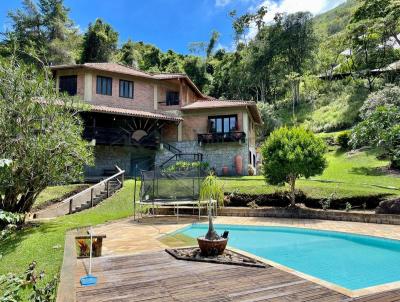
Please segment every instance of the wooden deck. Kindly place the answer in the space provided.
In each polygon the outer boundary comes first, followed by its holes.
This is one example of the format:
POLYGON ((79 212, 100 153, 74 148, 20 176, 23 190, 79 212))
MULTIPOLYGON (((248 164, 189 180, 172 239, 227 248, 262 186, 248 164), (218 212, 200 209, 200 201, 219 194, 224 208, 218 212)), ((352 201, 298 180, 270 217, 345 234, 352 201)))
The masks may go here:
POLYGON ((129 256, 108 257, 98 258, 94 260, 93 274, 99 277, 98 285, 91 287, 81 287, 79 283, 79 277, 86 274, 84 263, 79 260, 76 279, 77 297, 77 302, 100 301, 161 301, 165 302, 174 301, 222 302, 227 301, 241 301, 245 302, 268 301, 294 301, 298 302, 305 301, 332 301, 373 301, 388 302, 400 301, 400 291, 394 291, 353 299, 314 283, 272 267, 265 268, 267 269, 181 261, 175 259, 163 251, 129 256))

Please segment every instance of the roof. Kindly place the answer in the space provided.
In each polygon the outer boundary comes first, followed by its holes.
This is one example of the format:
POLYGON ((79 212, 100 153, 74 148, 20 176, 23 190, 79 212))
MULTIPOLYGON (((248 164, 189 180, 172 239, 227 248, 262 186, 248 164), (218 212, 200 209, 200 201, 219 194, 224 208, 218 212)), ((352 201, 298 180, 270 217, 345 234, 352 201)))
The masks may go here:
POLYGON ((117 63, 85 63, 83 64, 59 65, 51 66, 50 69, 53 70, 58 70, 76 68, 84 68, 103 71, 117 73, 127 75, 135 76, 149 79, 162 80, 182 79, 186 80, 191 87, 200 97, 205 97, 202 93, 186 74, 176 73, 159 73, 153 74, 142 71, 132 67, 117 63))
POLYGON ((87 111, 93 112, 122 115, 129 116, 148 118, 179 122, 183 120, 181 117, 173 116, 154 112, 150 112, 137 110, 128 109, 113 107, 104 106, 98 105, 91 105, 89 110, 87 111))
POLYGON ((199 100, 191 104, 185 106, 180 109, 183 111, 202 109, 225 108, 232 108, 243 107, 248 108, 255 122, 262 125, 262 119, 259 111, 257 107, 256 102, 252 101, 232 100, 221 100, 213 99, 211 100, 199 100))

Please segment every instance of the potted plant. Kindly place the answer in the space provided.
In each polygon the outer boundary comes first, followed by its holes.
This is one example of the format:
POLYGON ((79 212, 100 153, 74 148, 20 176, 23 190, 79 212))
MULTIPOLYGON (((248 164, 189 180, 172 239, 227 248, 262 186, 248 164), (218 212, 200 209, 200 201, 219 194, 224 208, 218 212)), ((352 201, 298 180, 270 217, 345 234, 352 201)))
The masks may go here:
POLYGON ((209 200, 208 215, 209 220, 209 224, 208 231, 204 237, 198 237, 197 239, 202 255, 207 256, 216 256, 221 255, 224 251, 227 244, 228 238, 224 238, 218 235, 215 230, 213 225, 211 209, 212 207, 212 200, 216 200, 217 203, 223 203, 224 196, 223 189, 218 180, 216 176, 212 172, 203 182, 201 186, 200 192, 200 196, 201 200, 209 200))

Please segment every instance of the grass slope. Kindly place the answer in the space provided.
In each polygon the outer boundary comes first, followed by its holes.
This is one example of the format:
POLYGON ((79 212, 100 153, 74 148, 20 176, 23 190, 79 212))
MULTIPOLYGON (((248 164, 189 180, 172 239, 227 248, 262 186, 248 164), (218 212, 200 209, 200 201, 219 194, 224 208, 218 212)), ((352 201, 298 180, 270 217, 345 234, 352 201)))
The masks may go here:
POLYGON ((358 0, 347 0, 346 2, 333 9, 330 10, 322 14, 318 15, 314 18, 314 24, 315 30, 318 36, 322 39, 338 33, 344 30, 351 18, 353 12, 358 5, 358 0))
POLYGON ((35 202, 34 207, 37 207, 51 200, 59 199, 71 192, 75 191, 77 189, 83 185, 77 184, 71 184, 73 185, 53 186, 47 187, 46 189, 41 192, 35 202))
MULTIPOLYGON (((314 177, 310 179, 300 179, 297 183, 297 187, 302 190, 311 197, 318 198, 324 198, 329 197, 332 193, 336 193, 338 198, 345 197, 366 196, 370 196, 382 194, 400 195, 400 177, 392 175, 385 175, 380 168, 387 166, 389 162, 376 159, 375 152, 361 152, 350 156, 346 153, 334 150, 328 153, 327 158, 329 165, 322 175, 314 177), (392 187, 397 189, 382 188, 377 186, 392 187)), ((284 190, 288 187, 279 187, 266 184, 262 176, 255 177, 245 177, 223 178, 225 192, 232 192, 236 189, 239 189, 240 193, 256 194, 265 193, 272 193, 278 190, 284 190)))

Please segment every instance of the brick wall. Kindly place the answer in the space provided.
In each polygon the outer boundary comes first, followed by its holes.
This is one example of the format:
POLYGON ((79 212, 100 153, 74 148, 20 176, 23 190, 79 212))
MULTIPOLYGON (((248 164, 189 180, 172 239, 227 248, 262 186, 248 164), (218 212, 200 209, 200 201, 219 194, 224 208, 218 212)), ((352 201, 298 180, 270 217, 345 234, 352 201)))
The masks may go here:
POLYGON ((131 109, 141 110, 148 111, 154 111, 154 92, 153 83, 144 79, 120 75, 116 75, 112 73, 103 73, 97 72, 93 73, 92 82, 92 103, 97 105, 101 105, 131 109), (101 76, 112 77, 112 96, 102 95, 96 93, 97 80, 97 76, 101 76), (134 95, 133 99, 119 97, 119 80, 126 80, 134 82, 134 95))
POLYGON ((185 113, 183 116, 184 120, 182 130, 183 131, 182 140, 197 140, 199 134, 208 133, 208 116, 229 115, 238 115, 238 127, 239 131, 243 131, 243 109, 204 109, 202 110, 198 110, 195 112, 185 113))

